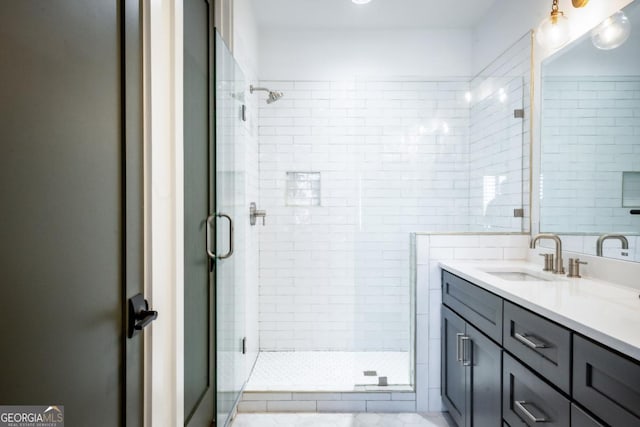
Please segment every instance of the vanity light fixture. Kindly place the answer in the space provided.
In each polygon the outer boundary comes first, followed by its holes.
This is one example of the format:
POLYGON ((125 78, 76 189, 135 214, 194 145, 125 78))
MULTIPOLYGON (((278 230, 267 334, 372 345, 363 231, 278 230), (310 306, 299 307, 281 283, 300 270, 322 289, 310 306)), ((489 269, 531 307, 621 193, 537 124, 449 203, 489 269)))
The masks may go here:
MULTIPOLYGON (((542 21, 538 27, 537 34, 537 39, 540 44, 551 49, 556 49, 561 47, 569 41, 570 33, 569 20, 565 17, 563 12, 559 10, 558 1, 560 0, 553 0, 551 13, 546 19, 542 21)), ((587 2, 582 2, 583 6, 587 2)))
POLYGON ((580 8, 586 6, 589 1, 590 0, 572 0, 572 3, 575 8, 580 8))
POLYGON ((351 0, 354 4, 361 5, 369 3, 372 0, 351 0))
POLYGON ((623 11, 619 11, 606 19, 593 30, 591 36, 594 46, 599 49, 606 50, 614 49, 622 45, 629 38, 631 31, 631 25, 629 20, 623 11))

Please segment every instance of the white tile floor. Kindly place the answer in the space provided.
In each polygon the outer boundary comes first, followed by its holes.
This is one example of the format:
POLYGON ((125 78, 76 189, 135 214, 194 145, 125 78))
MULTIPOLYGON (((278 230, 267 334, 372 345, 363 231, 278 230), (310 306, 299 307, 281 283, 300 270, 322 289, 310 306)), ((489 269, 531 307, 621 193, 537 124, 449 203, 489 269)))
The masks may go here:
POLYGON ((360 389, 356 386, 378 385, 378 376, 387 376, 388 385, 410 385, 410 358, 408 352, 335 352, 319 351, 317 352, 261 352, 245 389, 247 391, 355 391, 360 389), (363 371, 376 371, 377 376, 365 376, 363 371))
POLYGON ((412 413, 400 414, 388 414, 363 413, 359 414, 238 414, 231 427, 452 427, 455 425, 443 414, 416 414, 412 413))

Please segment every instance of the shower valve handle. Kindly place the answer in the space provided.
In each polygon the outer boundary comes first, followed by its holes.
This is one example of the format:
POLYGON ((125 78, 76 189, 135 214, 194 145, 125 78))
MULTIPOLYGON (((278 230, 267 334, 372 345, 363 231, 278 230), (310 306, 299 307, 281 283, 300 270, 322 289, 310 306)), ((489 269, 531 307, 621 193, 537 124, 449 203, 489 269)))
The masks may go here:
POLYGON ((260 217, 262 218, 262 225, 265 226, 266 224, 266 211, 264 210, 258 210, 256 206, 255 202, 251 202, 250 207, 250 224, 253 226, 257 225, 256 224, 256 220, 259 216, 260 217))

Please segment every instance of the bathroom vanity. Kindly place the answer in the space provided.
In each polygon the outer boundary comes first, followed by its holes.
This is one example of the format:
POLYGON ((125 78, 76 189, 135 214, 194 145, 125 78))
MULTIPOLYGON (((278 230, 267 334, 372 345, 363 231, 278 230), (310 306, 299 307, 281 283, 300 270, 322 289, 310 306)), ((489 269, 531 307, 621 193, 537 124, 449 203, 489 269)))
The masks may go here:
POLYGON ((640 426, 640 291, 588 278, 573 279, 540 271, 541 267, 525 262, 514 261, 497 263, 442 262, 442 397, 445 405, 458 426, 514 426, 543 424, 551 426, 589 427, 594 426, 640 426))

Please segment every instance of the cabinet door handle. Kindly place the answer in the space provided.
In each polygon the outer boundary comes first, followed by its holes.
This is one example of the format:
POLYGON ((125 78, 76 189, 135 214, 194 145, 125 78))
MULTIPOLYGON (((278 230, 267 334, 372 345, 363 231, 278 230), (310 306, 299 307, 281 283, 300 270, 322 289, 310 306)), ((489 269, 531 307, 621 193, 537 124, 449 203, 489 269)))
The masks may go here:
POLYGON ((534 404, 529 402, 523 401, 518 401, 514 401, 515 407, 519 410, 531 421, 535 423, 546 423, 550 421, 534 404), (528 406, 538 414, 538 415, 533 414, 530 409, 526 408, 528 406))
POLYGON ((463 366, 471 366, 472 362, 471 345, 472 342, 470 338, 471 337, 465 336, 467 335, 461 337, 462 347, 462 362, 463 366), (469 348, 469 351, 467 351, 467 348, 469 348))
POLYGON ((523 344, 533 349, 548 348, 549 346, 544 342, 532 336, 527 335, 518 333, 514 333, 513 336, 514 338, 523 344))
POLYGON ((463 358, 461 350, 462 346, 461 345, 461 338, 465 336, 464 335, 463 333, 457 333, 456 336, 456 358, 458 362, 462 362, 463 358))

